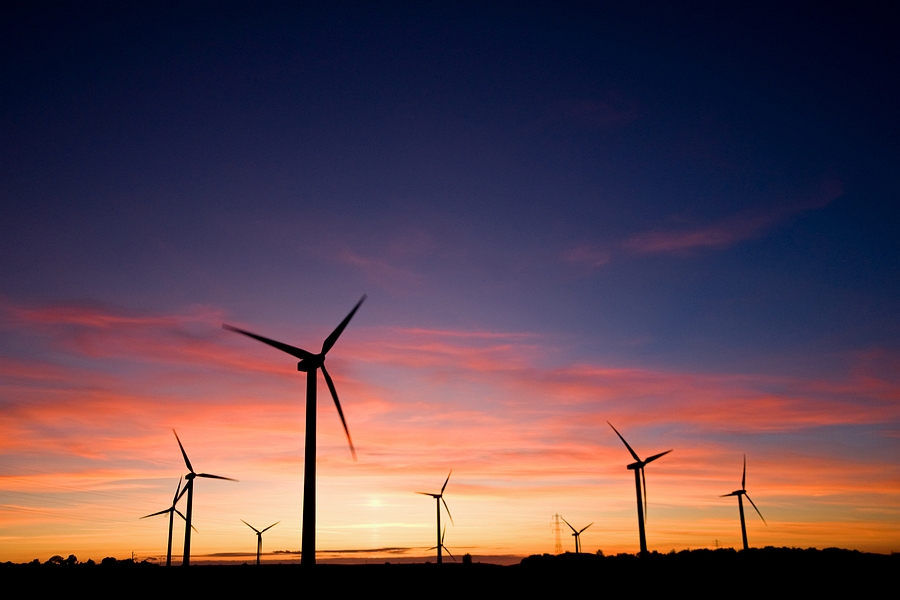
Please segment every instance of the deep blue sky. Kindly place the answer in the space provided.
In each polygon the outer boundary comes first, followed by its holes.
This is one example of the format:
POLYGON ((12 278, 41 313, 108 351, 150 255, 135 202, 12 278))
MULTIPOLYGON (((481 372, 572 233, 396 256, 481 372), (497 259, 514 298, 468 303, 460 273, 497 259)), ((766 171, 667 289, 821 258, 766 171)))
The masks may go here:
POLYGON ((252 7, 227 3, 147 4, 139 8, 97 3, 27 3, 7 4, 0 25, 0 196, 0 293, 14 303, 98 303, 128 310, 164 312, 198 304, 217 306, 245 321, 289 322, 299 307, 329 319, 368 290, 374 323, 561 334, 574 351, 613 360, 745 370, 807 368, 797 355, 838 353, 897 346, 898 250, 898 20, 895 7, 840 4, 665 5, 497 4, 487 7, 342 4, 252 7), (719 231, 718 241, 639 251, 648 234, 675 235, 719 231))

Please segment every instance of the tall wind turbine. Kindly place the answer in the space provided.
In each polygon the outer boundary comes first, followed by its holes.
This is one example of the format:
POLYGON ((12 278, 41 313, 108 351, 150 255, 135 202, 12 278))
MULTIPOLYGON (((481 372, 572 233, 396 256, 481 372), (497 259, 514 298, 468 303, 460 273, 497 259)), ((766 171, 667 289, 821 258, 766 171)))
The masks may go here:
POLYGON ((280 521, 273 524, 267 527, 260 531, 256 529, 248 523, 242 519, 241 520, 242 522, 252 529, 256 533, 258 538, 257 553, 257 560, 255 564, 260 565, 260 558, 262 546, 262 533, 280 523, 280 521))
POLYGON ((183 566, 190 566, 190 551, 192 520, 192 508, 193 486, 195 477, 218 479, 232 481, 238 480, 225 477, 203 473, 195 473, 184 449, 174 429, 173 430, 177 441, 189 472, 185 477, 186 481, 184 488, 176 499, 176 501, 187 492, 186 522, 183 557, 183 566))
POLYGON ((645 534, 645 523, 647 511, 646 504, 646 481, 644 471, 644 467, 651 462, 667 454, 673 450, 670 450, 654 455, 642 461, 620 433, 609 422, 607 422, 624 444, 636 462, 627 465, 627 470, 633 470, 635 474, 635 479, 640 542, 640 551, 642 555, 647 553, 646 539, 645 534), (643 505, 642 502, 642 489, 643 491, 643 505))
POLYGON ((353 459, 356 462, 356 455, 334 384, 324 365, 326 355, 331 349, 366 297, 364 294, 348 315, 325 340, 320 353, 316 354, 224 324, 222 328, 250 337, 300 359, 297 367, 298 371, 307 373, 304 485, 302 527, 301 564, 315 565, 316 501, 316 418, 317 372, 320 368, 330 391, 347 437, 353 459))
POLYGON ((593 524, 593 522, 586 526, 580 530, 577 530, 563 518, 563 521, 572 529, 575 540, 575 554, 580 553, 581 549, 580 538, 580 534, 588 528, 593 524))
POLYGON ((443 497, 443 494, 447 486, 452 469, 451 469, 441 489, 440 493, 415 492, 416 493, 433 497, 436 501, 437 515, 437 563, 442 564, 442 554, 443 540, 440 523, 441 521, 441 503, 443 503, 452 524, 453 520, 446 502, 443 497))
POLYGON ((171 507, 167 509, 141 517, 141 519, 164 514, 169 514, 169 520, 167 555, 166 567, 171 566, 172 545, 173 527, 173 522, 174 514, 178 514, 183 520, 187 521, 186 517, 181 512, 177 510, 176 505, 180 497, 181 486, 183 478, 180 478, 172 503, 171 507))
POLYGON ((745 495, 751 504, 765 524, 767 524, 755 504, 747 493, 745 488, 746 476, 746 455, 744 455, 742 482, 742 488, 729 494, 723 495, 720 497, 737 496, 738 500, 739 509, 741 524, 743 544, 743 549, 746 550, 749 548, 748 544, 744 513, 742 498, 745 495))

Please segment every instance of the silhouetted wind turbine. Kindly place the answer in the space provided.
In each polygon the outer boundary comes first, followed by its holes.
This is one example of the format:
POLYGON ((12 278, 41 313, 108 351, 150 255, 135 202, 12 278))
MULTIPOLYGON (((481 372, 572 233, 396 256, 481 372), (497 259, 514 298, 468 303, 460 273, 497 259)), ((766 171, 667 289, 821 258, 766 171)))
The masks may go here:
POLYGON ((745 488, 746 482, 746 455, 744 455, 742 482, 742 488, 729 494, 723 495, 720 497, 737 496, 738 500, 739 509, 741 524, 743 544, 743 549, 746 550, 749 548, 748 544, 743 505, 742 500, 742 496, 746 496, 755 510, 766 525, 767 525, 760 512, 747 493, 745 488))
POLYGON ((241 519, 243 523, 252 529, 256 533, 258 538, 257 555, 257 560, 256 564, 260 566, 260 558, 262 546, 262 533, 280 523, 280 521, 273 524, 260 531, 256 529, 248 523, 242 519, 241 519))
POLYGON ((624 444, 636 462, 627 465, 627 469, 635 471, 635 479, 637 502, 637 506, 641 554, 646 554, 647 550, 645 533, 646 507, 646 483, 644 471, 645 465, 667 454, 673 450, 670 450, 654 455, 642 461, 620 433, 609 422, 607 422, 624 444), (643 490, 643 505, 642 502, 642 488, 643 490))
MULTIPOLYGON (((445 524, 442 534, 440 538, 440 542, 439 547, 446 551, 448 555, 450 555, 452 559, 456 562, 455 558, 446 547, 444 544, 444 541, 446 533, 446 526, 445 524)), ((429 548, 429 550, 438 548, 437 546, 429 548)))
POLYGON ((436 494, 424 492, 416 492, 416 493, 430 496, 436 499, 437 517, 437 563, 442 564, 442 556, 443 538, 441 533, 440 518, 441 511, 440 510, 441 503, 443 503, 445 508, 452 523, 453 523, 453 519, 446 502, 443 497, 443 494, 447 486, 452 469, 451 469, 446 480, 442 487, 441 492, 436 494))
POLYGON ((169 514, 169 520, 167 555, 166 567, 171 566, 172 541, 173 531, 173 518, 176 513, 183 519, 187 521, 186 517, 181 512, 177 510, 176 506, 177 502, 180 498, 181 485, 183 478, 180 478, 173 499, 171 507, 167 509, 141 517, 141 519, 164 514, 169 514))
POLYGON ((183 566, 190 566, 190 551, 192 520, 192 508, 193 486, 195 477, 218 479, 232 481, 238 480, 225 477, 203 473, 195 473, 184 449, 174 429, 173 430, 177 441, 189 472, 185 477, 186 481, 184 488, 176 499, 176 501, 187 492, 186 524, 183 557, 183 566))
POLYGON ((580 541, 580 534, 588 528, 593 524, 593 522, 586 526, 580 530, 577 530, 563 518, 563 521, 572 529, 575 540, 575 546, 576 548, 575 553, 580 553, 581 548, 580 541))
POLYGON ((333 382, 324 365, 326 355, 331 349, 366 297, 364 294, 348 315, 326 339, 319 354, 314 354, 305 350, 263 337, 253 333, 223 324, 224 329, 245 335, 271 346, 299 359, 298 371, 307 373, 304 485, 302 530, 301 564, 315 564, 316 481, 316 422, 317 370, 321 370, 330 391, 347 437, 353 459, 356 462, 356 454, 333 382))

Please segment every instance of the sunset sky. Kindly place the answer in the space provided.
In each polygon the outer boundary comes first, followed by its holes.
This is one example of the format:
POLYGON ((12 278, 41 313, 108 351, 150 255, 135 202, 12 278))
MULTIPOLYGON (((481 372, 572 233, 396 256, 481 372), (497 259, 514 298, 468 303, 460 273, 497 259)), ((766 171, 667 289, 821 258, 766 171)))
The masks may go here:
MULTIPOLYGON (((747 490, 769 524, 747 513, 748 539, 753 546, 842 547, 879 552, 900 551, 900 49, 897 7, 775 3, 500 3, 484 6, 424 3, 190 3, 10 2, 0 21, 0 560, 165 556, 166 518, 138 519, 168 507, 184 467, 172 429, 176 429, 196 470, 239 479, 196 481, 193 556, 256 551, 256 536, 240 520, 265 528, 264 551, 300 550, 305 378, 289 355, 221 328, 223 321, 315 352, 363 294, 369 295, 327 360, 360 459, 354 463, 324 381, 319 378, 317 543, 322 557, 426 557, 435 542, 434 501, 413 492, 437 492, 452 468, 446 499, 454 519, 445 541, 453 555, 524 555, 554 551, 553 514, 581 528, 584 551, 637 552, 638 542, 632 458, 606 422, 612 422, 642 457, 674 449, 647 467, 649 548, 660 551, 742 544, 736 502, 719 496, 740 488, 743 455, 747 455, 747 490)), ((176 523, 175 554, 180 555, 183 525, 176 523)))

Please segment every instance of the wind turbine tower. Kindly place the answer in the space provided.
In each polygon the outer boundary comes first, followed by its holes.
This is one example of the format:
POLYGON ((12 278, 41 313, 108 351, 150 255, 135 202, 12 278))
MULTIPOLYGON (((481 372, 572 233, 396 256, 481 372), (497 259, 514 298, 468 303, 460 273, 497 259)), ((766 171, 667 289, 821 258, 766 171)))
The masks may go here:
POLYGON ((748 500, 766 525, 767 523, 754 503, 747 493, 745 488, 746 484, 746 455, 744 455, 744 459, 742 481, 742 488, 731 493, 720 496, 722 497, 737 496, 738 500, 739 510, 741 524, 743 547, 744 551, 749 549, 748 543, 743 506, 742 497, 746 496, 748 500))
POLYGON ((257 551, 257 557, 256 564, 260 566, 260 560, 262 545, 262 534, 269 529, 280 523, 280 521, 273 524, 267 527, 262 530, 258 530, 242 519, 240 520, 249 527, 256 533, 258 538, 257 551))
POLYGON ((443 538, 440 524, 441 518, 441 502, 444 505, 452 524, 453 520, 446 502, 443 497, 443 494, 447 486, 452 469, 446 479, 440 492, 436 494, 424 492, 416 492, 416 493, 433 497, 436 501, 437 517, 437 564, 442 564, 442 558, 443 538))
POLYGON ((167 567, 171 566, 172 547, 173 525, 174 514, 178 514, 183 520, 187 521, 186 517, 181 512, 177 510, 176 505, 181 496, 180 497, 181 486, 183 478, 180 478, 171 506, 167 509, 141 517, 141 519, 159 515, 168 514, 169 516, 168 538, 167 551, 167 560, 166 565, 167 567))
POLYGON ((563 518, 562 520, 569 526, 575 539, 575 552, 576 554, 580 553, 581 549, 580 536, 583 532, 593 524, 593 522, 586 526, 580 530, 577 530, 563 518))
POLYGON ((304 469, 301 564, 314 565, 316 561, 316 423, 317 371, 321 371, 332 396, 349 444, 353 460, 356 461, 356 455, 334 384, 324 364, 326 356, 367 296, 364 295, 345 318, 323 343, 321 351, 317 354, 224 324, 222 328, 250 337, 300 359, 296 369, 307 374, 306 397, 306 419, 304 469))
POLYGON ((639 528, 640 546, 641 555, 646 555, 647 549, 645 531, 645 524, 647 512, 646 503, 646 482, 644 472, 645 465, 667 454, 673 450, 670 450, 654 455, 642 461, 620 433, 609 422, 607 422, 624 444, 636 462, 627 465, 627 470, 633 470, 635 474, 635 481, 637 501, 637 508, 639 528), (642 490, 643 492, 643 505, 642 502, 642 490))
POLYGON ((183 555, 183 566, 190 566, 190 555, 192 520, 192 506, 194 479, 198 477, 234 481, 238 480, 225 477, 203 473, 195 473, 184 449, 174 429, 173 430, 177 441, 189 472, 185 477, 186 482, 184 487, 175 502, 187 492, 186 523, 183 555))

